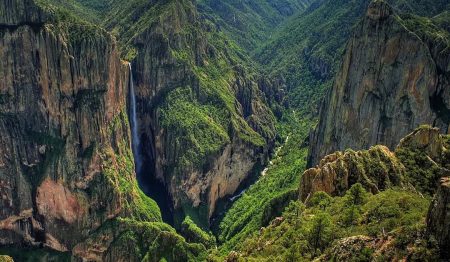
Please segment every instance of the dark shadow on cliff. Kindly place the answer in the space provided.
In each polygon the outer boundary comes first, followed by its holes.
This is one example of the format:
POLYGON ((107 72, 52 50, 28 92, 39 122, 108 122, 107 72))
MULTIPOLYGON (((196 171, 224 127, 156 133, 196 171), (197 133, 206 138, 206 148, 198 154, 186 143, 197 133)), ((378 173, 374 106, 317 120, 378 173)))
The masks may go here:
POLYGON ((141 144, 138 149, 141 151, 142 165, 140 169, 136 170, 137 178, 139 186, 144 193, 149 197, 156 201, 161 211, 162 217, 164 222, 174 226, 173 211, 173 206, 171 198, 169 193, 165 185, 159 180, 155 176, 155 160, 153 150, 151 146, 153 143, 146 136, 142 136, 141 144), (147 147, 150 145, 150 148, 147 147))

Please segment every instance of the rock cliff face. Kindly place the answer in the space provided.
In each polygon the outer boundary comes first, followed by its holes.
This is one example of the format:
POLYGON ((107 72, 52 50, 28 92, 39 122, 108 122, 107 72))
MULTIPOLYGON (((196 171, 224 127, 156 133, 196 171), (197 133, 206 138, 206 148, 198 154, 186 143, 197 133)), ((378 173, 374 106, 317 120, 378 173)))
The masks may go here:
POLYGON ((160 221, 161 217, 155 203, 139 194, 135 178, 130 150, 129 128, 126 112, 126 99, 129 80, 128 66, 120 60, 115 42, 111 36, 104 31, 90 25, 67 22, 49 22, 57 20, 56 15, 45 12, 31 1, 12 0, 0 2, 0 10, 9 14, 1 17, 0 28, 0 111, 0 245, 21 244, 36 246, 45 246, 58 251, 69 251, 109 220, 121 215, 134 217, 147 221, 160 221), (147 208, 140 212, 139 203, 146 202, 147 208), (153 207, 155 211, 144 211, 153 207))
POLYGON ((4 27, 16 27, 20 25, 27 24, 34 24, 38 25, 44 23, 48 17, 41 9, 36 6, 32 0, 24 0, 22 1, 4 1, 0 2, 0 24, 4 27))
POLYGON ((446 177, 441 179, 440 184, 435 197, 430 207, 427 219, 427 227, 428 233, 434 236, 438 242, 442 259, 450 259, 450 177, 446 177))
POLYGON ((215 28, 199 18, 194 5, 189 1, 175 1, 169 4, 161 3, 164 11, 155 15, 155 22, 135 35, 131 43, 137 54, 132 63, 136 87, 140 133, 142 143, 140 151, 150 168, 143 171, 145 176, 155 176, 166 186, 172 199, 174 208, 183 215, 188 214, 196 221, 206 224, 213 213, 217 200, 234 193, 242 182, 251 174, 252 170, 264 161, 274 142, 274 117, 267 106, 265 96, 261 89, 273 92, 267 85, 267 81, 258 81, 258 77, 254 77, 243 67, 238 64, 239 57, 233 54, 232 48, 226 40, 216 32, 215 28))
POLYGON ((366 149, 372 145, 383 144, 392 149, 402 137, 421 124, 432 124, 445 133, 450 131, 448 114, 450 106, 449 99, 449 66, 450 57, 447 46, 424 32, 412 32, 420 27, 411 17, 402 19, 397 16, 389 5, 382 1, 374 1, 370 5, 364 18, 357 26, 347 46, 340 70, 336 76, 333 88, 329 92, 322 105, 319 124, 311 135, 310 142, 310 153, 308 161, 310 166, 316 165, 322 157, 337 150, 354 149, 366 149))

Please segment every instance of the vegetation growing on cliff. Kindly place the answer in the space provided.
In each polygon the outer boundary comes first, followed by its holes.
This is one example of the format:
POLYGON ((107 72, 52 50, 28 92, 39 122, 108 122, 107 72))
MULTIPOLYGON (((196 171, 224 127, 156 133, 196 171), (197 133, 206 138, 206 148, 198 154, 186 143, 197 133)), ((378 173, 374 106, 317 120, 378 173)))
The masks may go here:
POLYGON ((328 253, 337 239, 353 236, 365 235, 386 243, 387 250, 375 255, 376 247, 372 245, 358 251, 362 253, 351 255, 357 257, 364 261, 373 256, 382 260, 402 257, 408 252, 405 246, 414 247, 413 252, 422 253, 414 255, 426 255, 420 247, 427 244, 427 240, 421 238, 424 231, 423 225, 429 204, 428 200, 413 192, 395 189, 390 189, 375 195, 366 192, 360 184, 356 184, 342 197, 332 198, 322 192, 316 193, 306 206, 296 200, 291 202, 282 215, 282 219, 273 221, 270 225, 252 233, 246 240, 237 244, 236 249, 239 255, 249 260, 266 261, 309 261, 324 254, 328 253), (413 236, 420 236, 415 244, 416 238, 413 236))
MULTIPOLYGON (((160 36, 158 44, 144 63, 164 67, 173 62, 186 79, 169 86, 154 99, 147 101, 154 110, 149 117, 160 125, 166 143, 173 147, 162 161, 164 175, 175 173, 174 180, 181 179, 187 170, 207 173, 212 161, 225 146, 237 140, 255 152, 267 150, 277 134, 274 129, 275 117, 268 107, 271 103, 259 87, 260 67, 273 77, 282 76, 287 83, 292 108, 284 111, 277 129, 279 138, 284 141, 261 177, 240 196, 231 197, 231 208, 217 217, 215 236, 199 227, 196 223, 206 228, 208 213, 205 202, 194 208, 191 202, 181 200, 185 213, 195 215, 184 217, 178 231, 163 222, 158 205, 141 191, 135 179, 133 157, 126 133, 129 129, 125 108, 105 128, 108 138, 124 137, 114 145, 93 143, 82 152, 82 161, 88 161, 97 155, 101 160, 99 175, 88 181, 90 189, 85 193, 117 204, 117 213, 107 213, 101 200, 98 210, 88 211, 107 218, 73 252, 85 252, 95 256, 104 255, 115 259, 121 255, 126 259, 143 261, 204 261, 208 251, 210 260, 237 259, 241 258, 260 261, 340 260, 335 255, 337 249, 349 250, 346 245, 354 240, 363 242, 346 260, 364 261, 369 259, 392 260, 407 256, 419 260, 436 258, 435 243, 424 235, 424 220, 436 182, 449 167, 448 161, 439 166, 419 149, 400 149, 396 153, 407 171, 407 179, 418 189, 390 188, 374 196, 356 183, 341 197, 332 197, 323 192, 317 192, 304 204, 297 200, 299 179, 306 166, 308 129, 313 125, 318 102, 329 87, 343 47, 353 25, 367 6, 368 1, 321 1, 287 0, 284 5, 274 1, 258 1, 237 4, 231 1, 200 0, 195 2, 184 0, 153 1, 135 0, 123 3, 119 0, 107 1, 83 0, 77 1, 35 0, 52 17, 44 27, 72 47, 108 42, 114 44, 113 35, 119 38, 123 59, 135 60, 149 40, 160 36), (196 2, 201 7, 200 20, 195 9, 196 2), (282 29, 276 33, 273 27, 283 23, 282 29), (258 63, 248 61, 251 54, 258 63), (249 38, 238 36, 243 31, 249 38), (417 192, 428 193, 425 197, 417 192)), ((450 46, 448 11, 431 18, 402 14, 401 20, 405 27, 432 46, 436 43, 450 46)), ((37 168, 39 176, 33 176, 33 186, 39 186, 42 173, 64 146, 64 141, 49 134, 30 132, 30 139, 37 144, 45 144, 49 154, 37 168)), ((361 157, 365 163, 356 163, 357 170, 364 164, 364 174, 383 179, 391 170, 383 164, 378 153, 348 151, 361 157)), ((405 1, 392 1, 398 10, 411 10, 426 15, 436 14, 441 11, 436 6, 448 6, 445 1, 423 1, 429 12, 405 1)), ((96 110, 104 91, 75 93, 75 106, 96 110)), ((165 78, 155 69, 155 83, 165 78)), ((441 158, 450 159, 447 145, 441 158)), ((0 104, 9 99, 7 95, 0 94, 0 104)), ((442 138, 449 145, 450 139, 448 135, 442 138)))
MULTIPOLYGON (((316 116, 319 102, 326 92, 331 87, 333 78, 340 63, 342 54, 346 43, 349 38, 354 27, 365 13, 370 0, 364 0, 350 1, 339 0, 335 1, 318 1, 313 3, 304 12, 299 12, 283 23, 270 39, 259 46, 252 56, 268 74, 275 76, 281 75, 285 78, 289 94, 290 105, 298 109, 305 109, 306 115, 316 116)), ((398 12, 415 14, 428 17, 432 17, 449 8, 449 4, 445 1, 426 0, 422 1, 386 0, 398 12)), ((429 23, 430 18, 420 18, 422 24, 429 23)), ((445 13, 435 18, 445 22, 445 13)), ((411 31, 416 26, 412 24, 411 31)))
POLYGON ((413 14, 405 14, 401 16, 401 22, 412 32, 418 35, 424 42, 428 44, 432 47, 434 45, 440 45, 447 46, 447 49, 450 49, 450 32, 441 26, 445 26, 444 22, 444 18, 450 19, 450 13, 445 12, 434 18, 421 17, 413 14))
POLYGON ((260 179, 245 192, 231 207, 220 222, 218 232, 218 242, 222 244, 220 252, 227 253, 240 243, 247 237, 257 231, 262 226, 269 222, 282 212, 264 212, 267 210, 276 210, 287 205, 292 198, 288 197, 293 190, 297 190, 300 175, 304 170, 306 163, 305 159, 307 151, 305 147, 301 145, 306 136, 309 129, 309 121, 299 121, 297 113, 293 112, 285 115, 278 129, 282 132, 285 143, 281 144, 281 148, 277 151, 268 168, 262 175, 260 179), (277 208, 270 206, 275 204, 277 208), (296 130, 296 132, 291 132, 291 130, 296 130), (284 201, 277 201, 279 199, 284 201))
POLYGON ((186 217, 182 223, 180 229, 180 234, 185 237, 188 242, 195 243, 199 243, 203 244, 206 248, 214 248, 216 245, 216 240, 214 235, 210 232, 206 232, 199 228, 189 216, 186 216, 186 217))
POLYGON ((297 0, 277 1, 263 0, 256 1, 240 2, 225 0, 220 1, 214 0, 197 0, 200 11, 207 19, 212 21, 241 46, 247 50, 252 51, 264 42, 271 38, 276 28, 291 16, 307 8, 314 1, 308 0, 297 0))

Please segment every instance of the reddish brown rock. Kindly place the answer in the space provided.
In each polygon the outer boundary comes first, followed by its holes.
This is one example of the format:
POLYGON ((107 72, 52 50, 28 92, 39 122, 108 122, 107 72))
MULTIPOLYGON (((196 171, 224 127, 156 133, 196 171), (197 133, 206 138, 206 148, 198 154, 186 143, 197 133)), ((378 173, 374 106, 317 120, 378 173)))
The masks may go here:
POLYGON ((55 219, 63 221, 69 224, 71 224, 81 220, 85 213, 86 212, 81 205, 76 195, 71 192, 68 188, 49 179, 46 179, 37 189, 36 201, 37 209, 40 215, 45 217, 49 220, 55 219))

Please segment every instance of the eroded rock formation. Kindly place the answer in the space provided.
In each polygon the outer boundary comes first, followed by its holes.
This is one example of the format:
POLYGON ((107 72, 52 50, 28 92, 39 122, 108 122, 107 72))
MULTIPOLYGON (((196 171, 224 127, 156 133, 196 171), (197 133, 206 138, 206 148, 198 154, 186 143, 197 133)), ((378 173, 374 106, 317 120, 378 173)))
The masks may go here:
POLYGON ((428 126, 421 126, 402 139, 394 152, 390 151, 386 146, 378 145, 366 150, 355 151, 349 150, 342 152, 338 151, 323 158, 316 167, 306 170, 303 174, 300 185, 300 199, 304 201, 315 192, 322 191, 334 196, 342 196, 354 183, 360 183, 369 191, 373 193, 395 186, 408 187, 412 186, 424 193, 434 194, 436 188, 440 178, 450 175, 449 164, 450 164, 448 135, 441 135, 439 129, 428 126))
POLYGON ((300 197, 303 202, 311 195, 316 192, 321 191, 325 192, 332 196, 342 196, 354 183, 360 183, 369 191, 373 193, 377 193, 390 187, 395 186, 403 186, 403 177, 405 173, 405 168, 393 153, 386 146, 375 146, 365 151, 354 151, 350 150, 343 152, 336 152, 325 157, 317 167, 306 170, 302 177, 300 185, 300 197))
POLYGON ((391 149, 407 134, 421 124, 432 124, 445 133, 449 132, 449 119, 448 114, 450 107, 449 67, 450 53, 444 44, 422 32, 418 33, 412 32, 420 26, 410 22, 415 19, 410 17, 407 23, 394 13, 391 7, 383 1, 372 1, 364 18, 356 27, 352 36, 347 45, 340 70, 336 76, 333 88, 329 92, 322 104, 319 123, 310 138, 310 152, 308 162, 310 166, 316 165, 322 157, 335 151, 350 148, 357 150, 366 149, 375 144, 383 144, 391 149))

